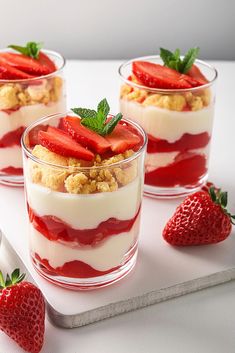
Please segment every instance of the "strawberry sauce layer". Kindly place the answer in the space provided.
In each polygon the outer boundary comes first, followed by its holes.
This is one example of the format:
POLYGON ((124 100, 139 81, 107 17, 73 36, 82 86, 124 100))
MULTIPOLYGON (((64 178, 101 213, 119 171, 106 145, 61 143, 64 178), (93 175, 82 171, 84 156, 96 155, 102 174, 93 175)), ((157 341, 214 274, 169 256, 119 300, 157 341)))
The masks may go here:
POLYGON ((11 166, 7 166, 9 167, 6 167, 2 169, 0 169, 0 172, 11 175, 23 175, 23 168, 16 168, 11 166))
POLYGON ((179 151, 181 152, 186 151, 192 149, 196 149, 205 147, 209 142, 210 141, 210 137, 208 133, 206 132, 202 132, 204 133, 197 134, 195 135, 187 133, 183 134, 183 136, 178 140, 172 143, 170 143, 166 140, 160 139, 155 138, 150 135, 148 135, 148 140, 147 151, 148 153, 165 152, 170 152, 179 151))
POLYGON ((121 267, 121 265, 117 267, 104 271, 99 271, 95 269, 89 265, 81 261, 76 260, 69 262, 66 263, 62 266, 55 268, 51 267, 48 260, 46 259, 41 259, 39 255, 37 253, 34 255, 36 259, 40 264, 41 270, 49 275, 56 276, 60 276, 76 278, 88 278, 101 276, 112 272, 116 270, 121 267))
POLYGON ((115 218, 110 218, 105 221, 100 223, 98 227, 93 229, 74 229, 69 225, 64 222, 57 217, 48 215, 40 217, 28 205, 29 220, 33 224, 34 228, 42 234, 48 239, 52 241, 57 241, 59 240, 69 242, 76 242, 83 245, 91 245, 93 246, 100 242, 104 239, 111 236, 117 235, 121 233, 130 231, 136 220, 140 211, 140 207, 134 218, 130 220, 119 220, 115 218))
POLYGON ((20 127, 15 130, 9 132, 4 135, 0 140, 0 148, 15 146, 14 145, 20 146, 21 137, 25 129, 24 127, 20 127))
POLYGON ((195 184, 205 175, 207 171, 206 162, 206 157, 203 155, 192 155, 192 157, 177 160, 173 163, 165 167, 161 167, 156 169, 151 172, 145 174, 145 184, 155 186, 165 187, 184 186, 195 184))

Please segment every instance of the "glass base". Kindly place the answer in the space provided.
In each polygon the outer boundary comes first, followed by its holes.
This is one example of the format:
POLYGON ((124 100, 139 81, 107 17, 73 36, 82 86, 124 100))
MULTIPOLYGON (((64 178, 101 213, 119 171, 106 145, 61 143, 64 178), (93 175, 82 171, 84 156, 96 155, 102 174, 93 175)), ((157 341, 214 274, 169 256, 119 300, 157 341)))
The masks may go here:
POLYGON ((24 185, 24 179, 23 175, 18 175, 18 176, 2 174, 1 176, 0 174, 0 184, 7 186, 14 187, 23 187, 24 185))
POLYGON ((183 187, 182 186, 174 187, 160 187, 148 185, 144 184, 144 195, 148 197, 164 199, 169 199, 181 197, 184 197, 195 192, 200 190, 206 183, 208 178, 208 174, 206 174, 197 184, 183 187))
POLYGON ((61 276, 51 275, 46 272, 41 264, 35 258, 31 258, 35 269, 42 277, 56 285, 73 290, 89 290, 101 288, 112 284, 120 280, 126 276, 135 266, 137 258, 138 251, 137 246, 135 251, 133 254, 133 248, 132 251, 133 255, 129 258, 127 262, 114 271, 105 275, 96 277, 88 278, 73 278, 61 276))

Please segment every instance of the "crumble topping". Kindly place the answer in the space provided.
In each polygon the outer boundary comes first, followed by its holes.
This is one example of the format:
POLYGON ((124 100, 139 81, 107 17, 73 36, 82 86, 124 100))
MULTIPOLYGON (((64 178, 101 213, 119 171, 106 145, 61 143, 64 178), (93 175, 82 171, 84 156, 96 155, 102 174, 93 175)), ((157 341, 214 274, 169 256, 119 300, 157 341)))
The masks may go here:
POLYGON ((209 89, 201 89, 194 93, 190 92, 179 94, 173 94, 169 95, 165 94, 157 94, 141 89, 135 88, 131 86, 131 82, 139 83, 135 76, 132 74, 132 81, 130 81, 130 85, 127 84, 121 85, 120 98, 130 101, 135 101, 145 106, 154 106, 174 111, 183 111, 187 107, 194 111, 199 110, 209 105, 211 100, 211 97, 209 89))
POLYGON ((120 166, 112 167, 111 164, 122 161, 133 155, 134 151, 132 150, 128 150, 121 154, 115 155, 109 158, 102 159, 102 158, 98 153, 95 157, 93 166, 87 171, 86 170, 77 172, 75 167, 85 167, 87 162, 82 161, 75 158, 64 157, 48 150, 48 149, 40 145, 36 145, 33 149, 32 154, 43 161, 55 164, 59 166, 66 166, 71 167, 66 171, 58 167, 56 168, 42 165, 38 163, 32 162, 30 166, 30 171, 32 182, 36 183, 49 188, 55 191, 67 192, 73 194, 86 194, 116 191, 118 188, 128 184, 136 178, 137 174, 137 161, 135 160, 124 164, 120 166), (97 166, 106 166, 108 168, 96 169, 97 166))
POLYGON ((15 83, 14 82, 0 85, 0 109, 12 109, 17 108, 22 106, 31 105, 42 103, 43 104, 47 104, 51 102, 57 102, 60 98, 62 94, 62 90, 63 82, 62 78, 58 77, 47 79, 39 79, 33 83, 29 85, 25 84, 15 83))

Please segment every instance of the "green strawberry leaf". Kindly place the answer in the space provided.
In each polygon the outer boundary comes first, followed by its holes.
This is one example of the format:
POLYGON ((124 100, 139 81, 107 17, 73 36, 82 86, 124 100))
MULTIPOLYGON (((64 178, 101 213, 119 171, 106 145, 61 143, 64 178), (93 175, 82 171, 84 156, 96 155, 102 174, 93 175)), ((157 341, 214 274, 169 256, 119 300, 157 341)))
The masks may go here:
POLYGON ((227 192, 221 192, 220 197, 220 203, 223 208, 226 208, 227 204, 227 192))
POLYGON ((94 110, 83 108, 72 108, 71 110, 76 114, 82 119, 91 118, 96 118, 97 114, 98 113, 94 110))
POLYGON ((13 49, 19 52, 24 55, 34 58, 34 59, 38 59, 39 53, 43 46, 43 43, 32 42, 28 42, 25 47, 16 45, 9 45, 8 47, 13 49))
POLYGON ((5 287, 5 283, 3 275, 1 271, 0 272, 0 287, 1 289, 5 287))
POLYGON ((121 120, 122 116, 119 112, 116 116, 112 118, 106 123, 110 108, 106 98, 104 98, 98 105, 97 109, 97 113, 95 110, 91 110, 86 108, 73 108, 72 111, 76 114, 80 116, 81 120, 81 124, 94 131, 103 136, 111 133, 114 129, 118 122, 119 121, 121 120))
POLYGON ((19 268, 18 268, 14 270, 11 275, 11 281, 12 283, 16 283, 18 278, 20 274, 20 272, 19 268))
POLYGON ((10 286, 12 284, 11 279, 9 275, 10 274, 7 274, 5 284, 6 287, 10 286))

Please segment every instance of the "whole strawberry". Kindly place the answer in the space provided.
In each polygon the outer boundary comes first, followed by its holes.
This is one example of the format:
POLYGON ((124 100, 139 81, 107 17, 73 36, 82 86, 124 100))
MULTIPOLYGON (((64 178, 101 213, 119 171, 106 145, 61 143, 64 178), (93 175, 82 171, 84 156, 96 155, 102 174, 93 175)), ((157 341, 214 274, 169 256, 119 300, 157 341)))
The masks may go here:
POLYGON ((24 274, 20 275, 19 269, 15 269, 11 275, 11 277, 7 274, 5 282, 1 270, 0 273, 0 329, 6 333, 10 337, 16 341, 18 345, 22 347, 26 351, 32 353, 39 353, 43 345, 44 333, 45 309, 45 304, 43 296, 40 290, 34 284, 27 282, 22 282, 25 276, 24 274))
POLYGON ((201 191, 195 193, 185 198, 181 205, 178 206, 175 213, 167 223, 163 231, 163 238, 170 244, 176 246, 201 245, 211 244, 220 242, 226 239, 231 232, 234 215, 230 215, 226 210, 227 202, 227 192, 222 192, 219 190, 215 191, 215 187, 211 187, 209 192, 201 191))

